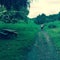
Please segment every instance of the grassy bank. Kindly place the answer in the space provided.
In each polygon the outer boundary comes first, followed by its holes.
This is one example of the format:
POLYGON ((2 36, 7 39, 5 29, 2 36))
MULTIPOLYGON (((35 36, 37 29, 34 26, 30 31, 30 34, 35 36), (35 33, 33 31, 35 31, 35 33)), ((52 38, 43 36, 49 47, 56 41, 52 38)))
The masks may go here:
POLYGON ((51 37, 54 43, 57 50, 60 50, 60 21, 54 21, 56 22, 51 22, 46 24, 45 29, 51 37), (47 27, 50 25, 55 25, 57 27, 55 28, 51 28, 47 27))
POLYGON ((0 30, 5 28, 10 29, 16 30, 18 33, 18 37, 14 39, 9 40, 11 39, 8 40, 4 40, 0 39, 0 60, 22 60, 26 59, 26 55, 29 50, 30 50, 30 46, 32 46, 35 40, 34 39, 36 35, 36 34, 38 31, 38 26, 37 25, 33 23, 29 23, 27 24, 23 22, 24 23, 18 23, 14 24, 10 23, 11 24, 6 24, 2 22, 0 22, 0 30))

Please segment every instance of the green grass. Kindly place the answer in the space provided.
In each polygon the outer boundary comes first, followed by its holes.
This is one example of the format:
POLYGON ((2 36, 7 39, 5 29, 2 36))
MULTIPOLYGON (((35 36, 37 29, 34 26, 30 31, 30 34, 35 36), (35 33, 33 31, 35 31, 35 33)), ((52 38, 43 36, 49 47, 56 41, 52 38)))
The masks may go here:
POLYGON ((14 39, 9 40, 11 39, 8 40, 4 40, 0 39, 0 60, 24 60, 25 59, 28 52, 33 44, 35 40, 34 39, 36 35, 36 34, 38 31, 38 26, 36 24, 32 23, 27 23, 29 24, 23 23, 18 23, 14 24, 10 23, 11 24, 6 24, 2 22, 0 22, 0 30, 5 28, 10 29, 16 30, 18 33, 18 37, 14 39))
POLYGON ((54 21, 56 22, 51 22, 47 24, 46 25, 45 29, 51 37, 57 49, 60 49, 60 21, 54 21), (56 28, 48 28, 49 24, 50 26, 52 24, 56 25, 56 28))

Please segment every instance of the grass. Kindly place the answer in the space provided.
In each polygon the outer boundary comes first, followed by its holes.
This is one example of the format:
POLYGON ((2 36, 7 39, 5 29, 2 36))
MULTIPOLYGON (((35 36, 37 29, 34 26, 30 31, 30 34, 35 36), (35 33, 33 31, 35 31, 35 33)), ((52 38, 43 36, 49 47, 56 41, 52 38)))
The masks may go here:
POLYGON ((33 44, 35 40, 34 39, 36 35, 36 34, 38 31, 38 26, 36 24, 32 23, 27 23, 29 24, 24 23, 20 23, 12 24, 13 23, 7 24, 9 23, 6 24, 2 22, 0 22, 0 30, 5 28, 10 29, 16 30, 18 33, 18 37, 14 39, 9 40, 11 39, 8 40, 4 40, 0 39, 0 60, 22 60, 26 59, 26 56, 28 52, 33 44))
POLYGON ((53 42, 54 42, 55 46, 57 49, 58 50, 60 50, 60 21, 57 21, 53 22, 47 23, 45 29, 51 37, 53 42), (50 26, 51 24, 56 26, 56 28, 48 28, 49 24, 50 26))

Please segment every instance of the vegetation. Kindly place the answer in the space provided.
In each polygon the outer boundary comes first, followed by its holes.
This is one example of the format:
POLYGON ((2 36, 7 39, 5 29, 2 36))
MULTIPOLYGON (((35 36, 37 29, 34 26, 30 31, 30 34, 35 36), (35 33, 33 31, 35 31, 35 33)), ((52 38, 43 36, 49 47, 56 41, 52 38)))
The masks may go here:
POLYGON ((35 23, 37 24, 41 24, 45 23, 46 19, 46 18, 45 14, 41 14, 43 15, 38 15, 35 19, 35 23))
MULTIPOLYGON (((0 33, 2 29, 5 29, 16 30, 18 35, 17 37, 10 39, 1 39, 0 37, 0 60, 26 60, 26 56, 28 53, 29 50, 30 52, 31 47, 34 43, 35 41, 35 37, 37 33, 40 28, 39 25, 41 24, 42 24, 46 25, 42 28, 46 29, 44 30, 47 31, 49 35, 50 35, 53 42, 55 46, 59 51, 60 49, 60 12, 57 14, 55 14, 47 16, 44 14, 39 15, 35 18, 31 19, 27 17, 27 16, 29 12, 27 8, 28 7, 30 7, 29 3, 30 5, 30 0, 0 0, 0 33), (40 24, 38 25, 36 24, 40 24)), ((40 32, 42 37, 43 37, 42 32, 40 32)))
POLYGON ((0 22, 0 30, 3 29, 7 29, 5 28, 15 30, 18 32, 18 37, 16 38, 6 40, 4 39, 0 39, 0 60, 22 60, 26 59, 26 54, 27 56, 28 51, 30 51, 31 47, 33 44, 35 40, 36 33, 38 32, 38 26, 32 22, 29 22, 27 25, 25 22, 15 23, 16 24, 9 23, 11 24, 8 23, 0 22))
POLYGON ((29 5, 30 1, 28 0, 2 0, 4 1, 0 0, 0 11, 1 9, 0 14, 0 20, 4 21, 6 23, 13 23, 11 22, 15 23, 20 20, 25 20, 23 21, 28 22, 27 19, 28 21, 28 17, 27 16, 29 12, 27 8, 28 6, 29 8, 29 5), (4 10, 4 8, 5 8, 5 9, 4 10))
POLYGON ((58 14, 54 14, 47 16, 44 14, 39 15, 35 18, 34 19, 36 20, 34 20, 36 24, 41 24, 51 22, 55 21, 59 21, 60 19, 60 11, 58 14))
POLYGON ((27 8, 27 2, 28 4, 27 0, 2 0, 4 1, 0 0, 0 4, 5 6, 7 10, 10 10, 12 8, 16 10, 19 10, 23 7, 27 8))
POLYGON ((2 29, 5 29, 16 30, 18 35, 17 37, 10 39, 4 39, 0 38, 0 60, 26 60, 26 56, 28 53, 29 50, 30 52, 31 47, 35 41, 35 37, 37 32, 38 32, 38 28, 39 26, 35 24, 32 20, 30 20, 27 16, 29 12, 27 8, 27 5, 28 7, 30 2, 27 0, 2 0, 4 1, 0 0, 0 33, 2 29), (27 23, 28 21, 28 25, 27 23))
POLYGON ((57 21, 53 22, 47 23, 44 29, 46 30, 51 37, 52 40, 57 50, 60 50, 60 21, 57 21), (51 25, 57 26, 54 28, 49 28, 50 24, 51 25))

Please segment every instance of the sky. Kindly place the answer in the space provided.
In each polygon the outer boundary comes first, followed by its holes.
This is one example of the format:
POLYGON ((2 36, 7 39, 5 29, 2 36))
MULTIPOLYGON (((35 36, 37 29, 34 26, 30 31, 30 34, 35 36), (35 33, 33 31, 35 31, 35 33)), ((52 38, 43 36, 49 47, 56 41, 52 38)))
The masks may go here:
POLYGON ((32 0, 34 1, 30 3, 29 13, 28 17, 33 18, 40 14, 45 13, 47 15, 55 14, 59 12, 60 10, 60 0, 32 0))

